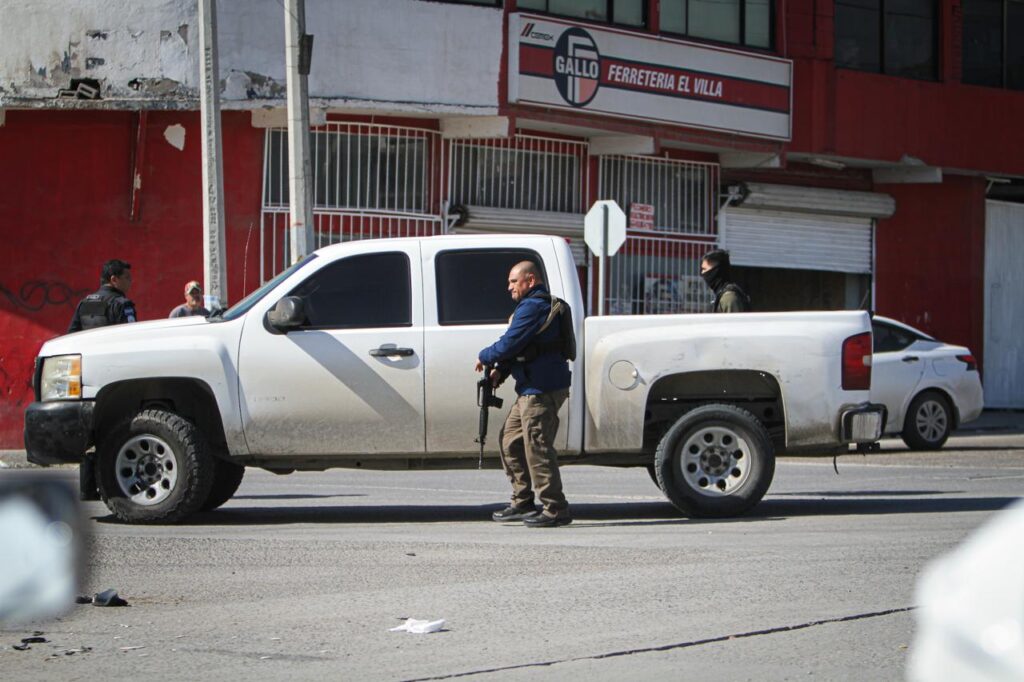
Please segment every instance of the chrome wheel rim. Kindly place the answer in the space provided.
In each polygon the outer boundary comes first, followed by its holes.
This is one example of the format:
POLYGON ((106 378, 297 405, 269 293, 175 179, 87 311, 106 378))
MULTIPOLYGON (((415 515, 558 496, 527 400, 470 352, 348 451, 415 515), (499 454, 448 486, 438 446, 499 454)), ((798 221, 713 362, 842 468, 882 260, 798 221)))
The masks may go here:
POLYGON ((678 463, 681 475, 690 488, 703 495, 711 497, 724 497, 730 495, 743 485, 749 477, 752 464, 752 449, 748 441, 731 428, 720 426, 708 426, 694 431, 681 447, 678 463))
POLYGON ((940 440, 948 430, 948 416, 944 407, 936 400, 925 400, 919 407, 915 415, 915 424, 919 435, 928 442, 934 442, 940 440))
POLYGON ((133 437, 124 444, 119 451, 115 461, 115 476, 122 493, 133 502, 141 506, 151 506, 163 502, 174 490, 177 480, 179 467, 174 451, 165 440, 150 434, 144 434, 133 437))

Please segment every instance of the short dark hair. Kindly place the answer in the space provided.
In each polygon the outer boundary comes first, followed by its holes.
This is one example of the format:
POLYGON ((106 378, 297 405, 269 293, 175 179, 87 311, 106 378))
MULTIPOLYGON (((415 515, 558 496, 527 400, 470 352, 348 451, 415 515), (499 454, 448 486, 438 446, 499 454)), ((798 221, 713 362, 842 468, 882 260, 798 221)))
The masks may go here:
POLYGON ((115 276, 119 277, 123 276, 125 272, 131 268, 130 263, 119 259, 111 259, 104 263, 101 273, 101 285, 109 283, 111 277, 115 276))
POLYGON ((723 265, 726 269, 730 267, 730 257, 728 251, 721 249, 716 249, 709 252, 703 256, 702 261, 707 261, 711 267, 715 267, 723 265))
POLYGON ((543 277, 540 267, 534 262, 527 259, 516 264, 513 269, 518 269, 522 276, 531 275, 534 277, 537 284, 544 284, 543 277))

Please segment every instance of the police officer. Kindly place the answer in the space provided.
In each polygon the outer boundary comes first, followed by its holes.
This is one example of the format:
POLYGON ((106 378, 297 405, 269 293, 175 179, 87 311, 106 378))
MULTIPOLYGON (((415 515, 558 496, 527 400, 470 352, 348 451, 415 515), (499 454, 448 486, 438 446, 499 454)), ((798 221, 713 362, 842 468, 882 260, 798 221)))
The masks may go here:
POLYGON ((517 398, 508 415, 501 433, 501 456, 503 467, 512 487, 511 505, 491 515, 493 520, 499 522, 521 521, 529 527, 553 527, 571 523, 568 505, 563 492, 554 441, 559 426, 558 411, 568 397, 571 378, 568 363, 562 353, 560 324, 552 324, 551 315, 553 301, 543 281, 539 267, 532 262, 524 261, 515 265, 509 273, 508 290, 517 304, 507 330, 497 342, 480 351, 475 368, 478 372, 487 370, 495 385, 510 374, 515 378, 517 398), (543 507, 542 514, 535 509, 535 492, 543 507))
MULTIPOLYGON (((68 329, 68 333, 105 326, 131 322, 135 322, 137 318, 134 303, 126 297, 131 287, 132 277, 129 263, 118 259, 113 259, 104 263, 101 274, 101 285, 98 291, 83 298, 78 305, 68 329)), ((81 500, 98 500, 94 456, 85 456, 79 468, 80 496, 81 500)))
POLYGON ((729 252, 721 249, 715 249, 704 256, 701 263, 700 272, 702 278, 716 296, 710 307, 710 312, 733 313, 749 312, 751 308, 750 298, 739 285, 731 280, 731 265, 729 252))
POLYGON ((100 289, 85 297, 79 302, 68 329, 68 333, 99 327, 137 321, 134 303, 126 297, 133 282, 129 263, 118 259, 112 259, 103 264, 100 289))

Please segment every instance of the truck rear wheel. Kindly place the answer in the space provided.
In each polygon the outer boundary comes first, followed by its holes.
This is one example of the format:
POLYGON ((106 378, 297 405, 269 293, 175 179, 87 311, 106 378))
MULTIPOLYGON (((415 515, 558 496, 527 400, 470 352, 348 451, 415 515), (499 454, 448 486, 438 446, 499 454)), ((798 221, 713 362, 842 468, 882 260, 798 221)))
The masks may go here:
POLYGON ((748 411, 728 404, 711 404, 696 408, 686 413, 672 426, 659 443, 655 458, 655 468, 659 484, 672 504, 685 514, 694 517, 729 517, 743 514, 759 502, 768 490, 774 475, 774 449, 765 427, 748 411))
POLYGON ((101 498, 119 520, 129 523, 177 523, 196 512, 209 497, 215 473, 215 463, 204 437, 194 424, 177 414, 163 410, 143 410, 113 430, 101 443, 98 454, 97 475, 101 498))
POLYGON ((219 458, 215 458, 215 471, 213 483, 208 497, 201 507, 201 511, 210 511, 219 507, 231 499, 241 484, 245 471, 244 466, 219 458))

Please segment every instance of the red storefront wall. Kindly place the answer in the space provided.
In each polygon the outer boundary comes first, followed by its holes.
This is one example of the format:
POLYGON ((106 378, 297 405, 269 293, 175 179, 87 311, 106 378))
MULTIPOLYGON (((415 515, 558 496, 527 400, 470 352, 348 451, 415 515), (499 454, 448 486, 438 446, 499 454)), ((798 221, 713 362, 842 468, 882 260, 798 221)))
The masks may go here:
POLYGON ((880 185, 875 188, 895 197, 897 209, 890 219, 879 221, 876 232, 876 297, 879 313, 904 321, 948 342, 967 345, 980 360, 983 349, 984 308, 985 180, 980 178, 947 175, 941 185, 880 185))
MULTIPOLYGON (((130 220, 130 198, 138 114, 126 112, 8 111, 0 138, 0 234, 3 240, 3 263, 0 278, 0 448, 22 448, 23 412, 32 399, 31 374, 35 355, 44 341, 65 332, 79 298, 98 287, 101 264, 109 258, 120 258, 132 263, 133 285, 130 293, 142 321, 166 317, 172 307, 183 301, 183 284, 190 279, 203 280, 201 150, 199 112, 148 112, 145 134, 138 221, 130 220), (164 139, 168 126, 184 127, 184 146, 181 151, 164 139)), ((249 113, 225 112, 223 122, 229 301, 236 301, 257 284, 258 270, 263 131, 251 127, 249 113), (243 264, 251 227, 246 280, 243 288, 243 264)))

